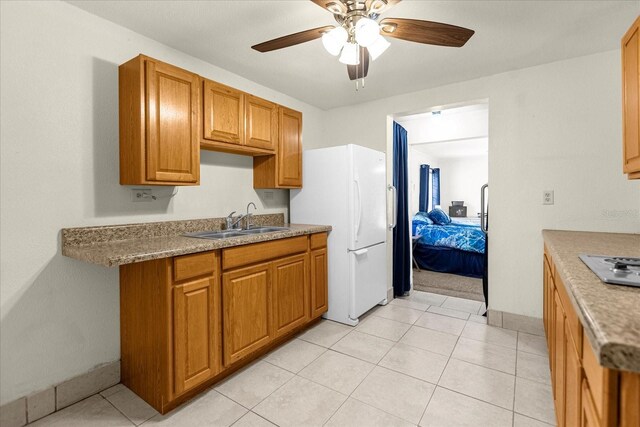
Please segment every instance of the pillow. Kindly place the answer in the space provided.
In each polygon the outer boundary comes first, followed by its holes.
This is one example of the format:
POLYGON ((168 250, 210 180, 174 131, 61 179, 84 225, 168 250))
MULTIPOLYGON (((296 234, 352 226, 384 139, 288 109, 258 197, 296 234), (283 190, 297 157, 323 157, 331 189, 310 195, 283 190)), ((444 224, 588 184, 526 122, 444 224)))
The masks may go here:
POLYGON ((436 224, 441 225, 445 225, 451 223, 451 219, 447 213, 446 213, 442 210, 438 208, 435 208, 427 214, 430 219, 436 224))
POLYGON ((428 225, 432 225, 433 221, 431 220, 426 212, 417 212, 414 217, 413 220, 419 223, 423 223, 428 225))

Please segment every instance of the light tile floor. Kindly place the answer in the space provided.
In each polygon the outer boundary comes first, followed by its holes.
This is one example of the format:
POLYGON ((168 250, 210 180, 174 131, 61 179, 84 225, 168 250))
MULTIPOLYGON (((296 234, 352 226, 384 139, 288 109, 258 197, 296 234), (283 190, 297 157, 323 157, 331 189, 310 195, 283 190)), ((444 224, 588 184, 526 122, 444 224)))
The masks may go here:
POLYGON ((231 426, 418 426, 492 426, 546 426, 555 424, 546 347, 543 337, 486 326, 483 303, 416 291, 409 297, 393 300, 389 305, 371 310, 355 328, 325 320, 171 413, 162 416, 123 385, 115 386, 36 422, 36 426, 231 426))

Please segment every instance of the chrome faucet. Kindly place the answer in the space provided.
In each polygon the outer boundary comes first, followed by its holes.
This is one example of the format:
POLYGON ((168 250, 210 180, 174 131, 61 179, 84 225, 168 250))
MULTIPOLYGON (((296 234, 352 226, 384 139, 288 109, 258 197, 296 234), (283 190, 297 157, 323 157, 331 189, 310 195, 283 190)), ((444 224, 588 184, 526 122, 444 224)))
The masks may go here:
POLYGON ((245 217, 247 218, 246 223, 246 229, 250 229, 252 226, 250 219, 253 215, 253 214, 249 212, 249 207, 252 206, 256 211, 257 209, 256 205, 252 202, 249 202, 247 206, 246 211, 245 217))
POLYGON ((237 227, 242 220, 246 218, 246 229, 252 228, 251 227, 250 219, 253 214, 249 212, 249 208, 252 204, 255 210, 257 209, 256 205, 251 201, 247 206, 246 214, 241 214, 234 220, 233 215, 237 212, 235 211, 231 212, 226 218, 225 222, 227 230, 236 229, 242 229, 242 227, 237 227))
POLYGON ((225 223, 226 227, 224 227, 228 230, 233 228, 233 216, 236 212, 237 211, 232 211, 226 218, 225 223))

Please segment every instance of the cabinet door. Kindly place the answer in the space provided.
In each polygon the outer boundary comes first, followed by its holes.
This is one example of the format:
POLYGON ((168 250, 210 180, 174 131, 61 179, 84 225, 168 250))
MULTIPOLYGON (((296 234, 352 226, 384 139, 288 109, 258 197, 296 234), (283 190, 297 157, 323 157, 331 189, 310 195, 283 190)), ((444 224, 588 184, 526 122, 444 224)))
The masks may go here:
POLYGON ((559 426, 564 426, 565 379, 565 373, 566 369, 565 360, 565 318, 561 302, 558 295, 555 291, 554 296, 555 311, 554 318, 554 363, 552 375, 555 403, 557 421, 559 426))
POLYGON ((246 95, 245 108, 245 144, 251 147, 275 150, 276 144, 278 137, 278 109, 276 104, 251 95, 246 95))
POLYGON ((223 274, 223 290, 222 295, 224 364, 227 366, 239 360, 250 353, 269 343, 272 337, 271 316, 272 306, 271 265, 267 263, 230 271, 223 274))
POLYGON ((215 141, 238 145, 244 144, 244 96, 243 92, 209 80, 204 80, 203 87, 203 138, 207 140, 215 141))
POLYGON ((640 16, 625 35, 622 40, 622 78, 623 86, 622 90, 623 94, 623 141, 624 161, 623 168, 624 172, 630 174, 640 172, 640 16))
POLYGON ((285 187, 302 187, 302 113, 282 107, 279 108, 279 141, 277 159, 278 164, 277 173, 278 185, 285 187))
POLYGON ((307 322, 309 318, 309 285, 307 261, 308 259, 307 254, 301 254, 278 260, 273 262, 273 300, 274 306, 273 317, 273 321, 275 332, 275 336, 280 336, 285 334, 291 330, 307 322))
POLYGON ((197 182, 199 178, 198 107, 198 76, 170 65, 148 59, 145 63, 146 75, 146 178, 151 181, 197 182))
POLYGON ((588 385, 588 384, 585 378, 582 383, 581 404, 581 427, 600 427, 600 425, 591 396, 588 385))
POLYGON ((327 248, 323 248, 311 251, 311 317, 315 318, 320 316, 328 310, 328 275, 327 248))
MULTIPOLYGON (((575 342, 569 333, 566 333, 565 346, 566 355, 565 358, 566 364, 564 417, 566 426, 576 426, 580 425, 581 413, 581 396, 582 370, 579 356, 577 351, 575 342)), ((565 325, 565 331, 569 331, 568 325, 565 325)))
POLYGON ((219 372, 218 345, 218 321, 219 305, 216 279, 211 277, 182 285, 174 286, 173 290, 174 362, 174 386, 176 394, 180 394, 202 383, 219 372))

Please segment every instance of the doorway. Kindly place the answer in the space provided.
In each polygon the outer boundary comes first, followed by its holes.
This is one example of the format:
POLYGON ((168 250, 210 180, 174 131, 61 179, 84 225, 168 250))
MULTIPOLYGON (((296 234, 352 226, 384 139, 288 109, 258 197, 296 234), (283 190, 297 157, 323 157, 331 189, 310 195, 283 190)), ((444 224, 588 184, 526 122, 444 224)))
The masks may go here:
POLYGON ((395 116, 394 121, 404 128, 407 134, 407 170, 408 174, 407 207, 412 242, 411 261, 412 290, 424 291, 436 294, 484 302, 486 293, 487 237, 481 226, 481 222, 486 221, 486 204, 482 206, 481 187, 488 182, 488 100, 442 107, 430 108, 422 112, 395 116))

